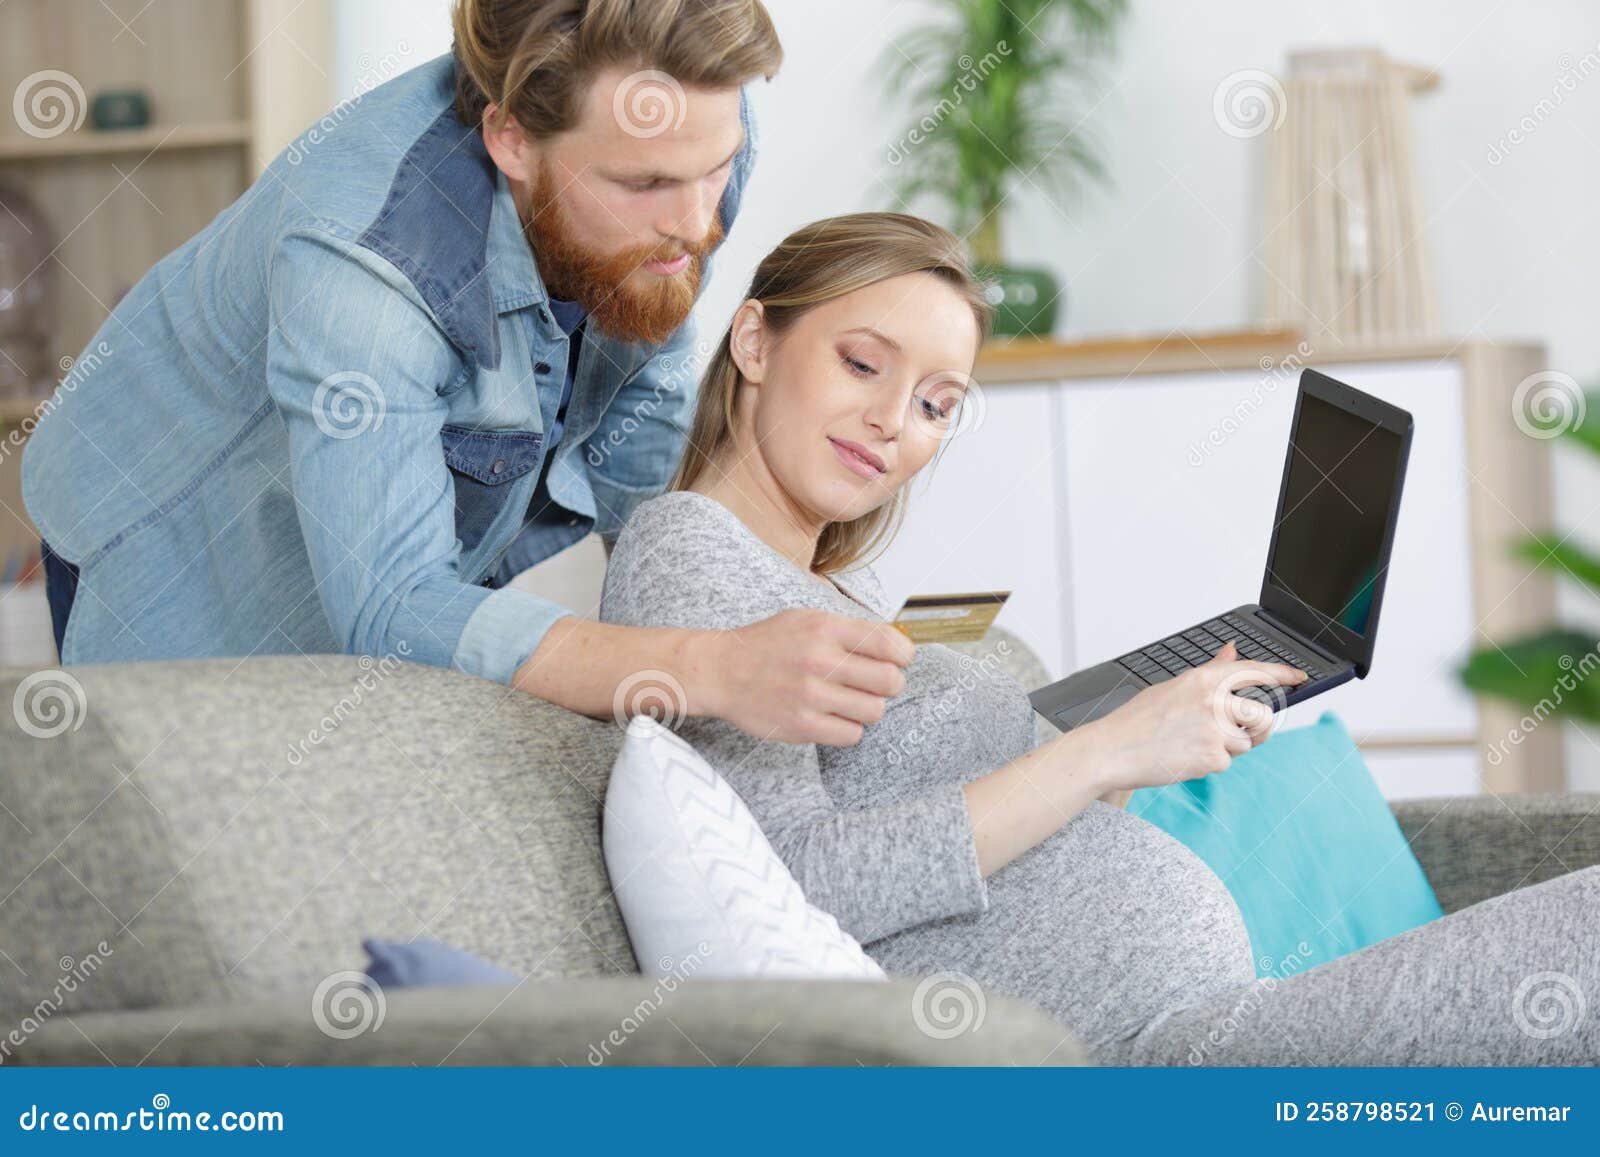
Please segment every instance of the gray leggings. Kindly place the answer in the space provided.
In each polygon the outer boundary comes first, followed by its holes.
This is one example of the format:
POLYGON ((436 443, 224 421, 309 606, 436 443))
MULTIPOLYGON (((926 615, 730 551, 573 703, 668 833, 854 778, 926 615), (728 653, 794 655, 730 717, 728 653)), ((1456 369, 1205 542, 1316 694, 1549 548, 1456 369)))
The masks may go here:
POLYGON ((1494 897, 1360 951, 1282 979, 1263 978, 1180 1009, 1163 1012, 1130 1037, 1094 1048, 1095 1060, 1107 1065, 1563 1065, 1600 1063, 1600 865, 1494 897))

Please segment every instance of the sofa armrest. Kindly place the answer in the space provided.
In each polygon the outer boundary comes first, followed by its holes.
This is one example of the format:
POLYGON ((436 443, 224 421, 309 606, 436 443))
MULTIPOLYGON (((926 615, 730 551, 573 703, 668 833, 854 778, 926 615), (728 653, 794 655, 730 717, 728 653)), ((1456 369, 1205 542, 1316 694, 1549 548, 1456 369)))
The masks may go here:
POLYGON ((319 1027, 304 992, 243 1003, 54 1016, 12 1053, 16 1062, 27 1065, 554 1065, 956 1065, 1071 1065, 1088 1063, 1078 1041, 1052 1017, 1022 1001, 986 994, 970 1029, 943 1040, 920 1029, 913 1011, 918 981, 909 977, 875 981, 717 980, 658 981, 635 976, 524 982, 516 986, 389 990, 380 1003, 359 988, 345 991, 334 1031, 369 1026, 354 1036, 333 1036, 319 1027))
POLYGON ((1391 809, 1447 914, 1490 897, 1600 863, 1600 793, 1528 794, 1447 797, 1391 801, 1391 809))

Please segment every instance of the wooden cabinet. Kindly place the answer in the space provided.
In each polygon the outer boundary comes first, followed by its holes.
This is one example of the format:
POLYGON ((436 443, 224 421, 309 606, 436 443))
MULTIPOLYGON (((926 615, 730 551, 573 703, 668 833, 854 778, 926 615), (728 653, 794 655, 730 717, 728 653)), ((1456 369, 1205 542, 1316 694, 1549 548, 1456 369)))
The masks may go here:
POLYGON ((1518 712, 1467 693, 1454 673, 1474 645, 1550 622, 1556 615, 1550 578, 1510 559, 1505 547, 1519 532, 1551 525, 1545 443, 1520 432, 1512 415, 1512 391, 1526 375, 1544 367, 1536 346, 1479 344, 1337 351, 1303 360, 1282 340, 1210 350, 1135 346, 1118 359, 1092 347, 986 352, 977 376, 983 388, 983 420, 914 485, 906 526, 876 566, 890 594, 1009 588, 1015 592, 999 621, 1035 646, 1055 677, 1124 652, 1239 603, 1257 601, 1302 362, 1408 410, 1416 418, 1413 446, 1370 676, 1289 709, 1282 726, 1310 724, 1325 710, 1336 711, 1356 739, 1386 795, 1399 796, 1561 788, 1565 782, 1559 727, 1548 727, 1509 747, 1503 741, 1518 712), (1493 764, 1483 754, 1497 742, 1506 757, 1493 764))
MULTIPOLYGON (((332 24, 329 0, 8 0, 0 5, 0 92, 6 100, 0 119, 0 184, 22 188, 43 211, 52 237, 47 261, 36 273, 54 278, 56 320, 48 361, 64 375, 121 296, 157 260, 187 240, 243 192, 276 153, 333 104, 330 70, 332 24), (153 123, 143 128, 95 131, 87 107, 97 93, 135 89, 147 95, 153 123)), ((14 396, 0 398, 0 557, 8 561, 0 580, 12 578, 22 557, 37 557, 37 538, 20 501, 20 452, 40 399, 14 396)), ((20 622, 17 605, 25 603, 33 615, 44 605, 37 589, 18 590, 0 581, 0 599, 14 604, 0 620, 0 661, 34 666, 54 659, 40 652, 41 632, 20 622)))

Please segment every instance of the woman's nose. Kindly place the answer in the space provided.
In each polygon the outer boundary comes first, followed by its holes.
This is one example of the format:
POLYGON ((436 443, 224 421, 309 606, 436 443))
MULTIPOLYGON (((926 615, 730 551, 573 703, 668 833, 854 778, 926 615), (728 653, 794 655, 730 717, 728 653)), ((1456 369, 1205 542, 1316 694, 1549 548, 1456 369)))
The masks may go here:
POLYGON ((904 397, 881 400, 870 406, 865 415, 868 425, 880 432, 884 437, 892 439, 898 437, 905 420, 908 402, 904 397))

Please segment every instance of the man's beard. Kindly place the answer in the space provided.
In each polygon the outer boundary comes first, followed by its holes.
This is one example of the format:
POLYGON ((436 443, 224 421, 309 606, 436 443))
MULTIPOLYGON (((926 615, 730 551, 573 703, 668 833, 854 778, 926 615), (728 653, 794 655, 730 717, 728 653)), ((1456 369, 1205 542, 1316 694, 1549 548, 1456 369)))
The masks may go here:
POLYGON ((524 227, 543 281, 555 296, 578 302, 604 333, 627 340, 661 344, 686 319, 697 298, 707 258, 724 236, 719 216, 714 218, 708 235, 693 246, 675 242, 633 246, 611 255, 593 253, 574 240, 571 226, 561 210, 548 166, 541 163, 532 198, 531 218, 524 227), (691 258, 683 270, 667 278, 640 269, 647 261, 670 261, 687 251, 691 258))

